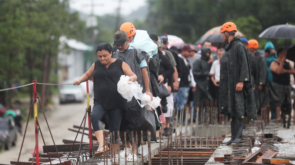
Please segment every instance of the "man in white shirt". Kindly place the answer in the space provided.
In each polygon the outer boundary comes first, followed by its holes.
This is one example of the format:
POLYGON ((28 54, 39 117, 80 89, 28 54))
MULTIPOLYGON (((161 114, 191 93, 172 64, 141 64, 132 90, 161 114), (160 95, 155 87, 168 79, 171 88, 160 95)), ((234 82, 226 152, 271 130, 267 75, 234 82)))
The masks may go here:
POLYGON ((224 54, 224 50, 225 49, 221 48, 217 50, 217 55, 219 59, 219 60, 215 60, 212 65, 210 71, 211 79, 213 83, 216 87, 220 86, 218 85, 220 80, 220 59, 221 59, 223 52, 224 54))
MULTIPOLYGON (((217 50, 217 55, 219 59, 219 60, 215 60, 212 65, 209 73, 211 75, 211 79, 213 83, 215 88, 214 91, 215 91, 213 96, 212 96, 213 98, 218 100, 219 96, 219 89, 220 73, 220 59, 222 58, 222 54, 224 53, 224 49, 222 48, 221 48, 217 50)), ((219 117, 219 109, 218 111, 218 115, 219 117)), ((219 118, 218 117, 218 122, 219 122, 219 118)), ((218 104, 218 101, 217 102, 218 104)))

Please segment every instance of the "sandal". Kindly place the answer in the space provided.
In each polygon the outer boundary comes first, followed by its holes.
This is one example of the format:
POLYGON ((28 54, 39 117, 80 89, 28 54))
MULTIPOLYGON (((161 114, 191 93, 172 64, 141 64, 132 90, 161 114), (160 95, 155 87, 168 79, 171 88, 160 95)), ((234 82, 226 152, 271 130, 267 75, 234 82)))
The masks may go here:
POLYGON ((132 153, 130 153, 127 157, 127 161, 130 162, 137 161, 137 155, 132 153), (134 159, 133 161, 133 157, 134 155, 134 159))
POLYGON ((94 154, 95 157, 99 157, 109 150, 106 146, 105 148, 102 144, 102 146, 99 146, 97 150, 94 154), (104 148, 101 152, 100 148, 104 148))

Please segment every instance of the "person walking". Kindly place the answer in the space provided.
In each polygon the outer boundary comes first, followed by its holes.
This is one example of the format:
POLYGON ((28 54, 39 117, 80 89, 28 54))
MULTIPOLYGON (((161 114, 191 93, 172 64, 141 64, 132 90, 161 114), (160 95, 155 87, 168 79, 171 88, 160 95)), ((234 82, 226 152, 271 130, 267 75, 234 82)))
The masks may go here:
MULTIPOLYGON (((146 107, 140 107, 136 99, 132 98, 131 102, 127 102, 126 111, 122 120, 121 129, 122 132, 126 132, 127 136, 127 147, 126 151, 120 153, 120 157, 125 157, 125 152, 127 152, 128 157, 127 158, 128 161, 137 161, 137 147, 140 143, 140 141, 135 145, 131 146, 131 142, 133 141, 131 132, 138 133, 138 139, 141 139, 141 130, 145 133, 143 139, 147 141, 147 131, 151 131, 151 140, 156 142, 156 119, 154 113, 151 109, 147 110, 146 107), (133 147, 133 153, 131 148, 131 147, 133 147)), ((143 87, 142 93, 145 93, 152 98, 150 83, 148 66, 147 62, 150 57, 147 53, 139 49, 134 48, 129 46, 128 36, 125 31, 119 30, 114 35, 114 44, 119 51, 113 53, 113 57, 122 60, 128 64, 133 72, 137 75, 137 81, 139 85, 143 87)), ((123 133, 120 133, 122 139, 124 138, 123 133)))
MULTIPOLYGON (((283 104, 284 100, 287 100, 287 102, 290 106, 291 108, 291 93, 290 78, 290 74, 295 74, 295 70, 291 65, 290 63, 286 61, 286 56, 287 52, 286 49, 282 48, 280 48, 277 50, 278 58, 274 61, 272 62, 270 68, 272 72, 273 78, 273 82, 272 84, 275 90, 279 96, 281 105, 283 104)), ((280 116, 281 111, 280 109, 276 109, 276 119, 279 120, 281 119, 281 114, 280 116)), ((290 127, 290 123, 289 122, 287 126, 288 128, 290 127)))
MULTIPOLYGON (((112 49, 111 44, 103 43, 98 45, 96 50, 97 54, 99 60, 96 61, 85 74, 82 75, 80 79, 73 82, 74 85, 78 85, 87 80, 93 79, 94 85, 94 105, 93 110, 91 116, 91 120, 94 133, 98 141, 99 145, 98 149, 94 154, 97 158, 109 149, 105 145, 103 134, 103 130, 101 124, 102 119, 107 115, 109 116, 109 132, 115 132, 115 144, 112 143, 114 151, 110 152, 113 153, 119 148, 117 132, 120 130, 121 122, 123 115, 123 111, 122 107, 125 107, 125 100, 118 92, 117 88, 117 84, 121 76, 124 75, 130 76, 129 81, 133 82, 137 80, 137 76, 133 73, 130 67, 126 63, 119 59, 112 58, 112 49)), ((111 157, 115 157, 112 153, 111 157)))
POLYGON ((175 93, 178 91, 180 80, 181 75, 182 77, 182 69, 183 71, 181 64, 180 65, 181 59, 178 55, 178 53, 173 50, 169 49, 168 48, 168 44, 169 44, 168 40, 168 36, 166 35, 161 35, 160 38, 161 38, 163 42, 163 47, 161 48, 165 51, 166 50, 170 52, 173 56, 176 63, 176 66, 174 68, 175 70, 173 76, 173 90, 175 93))
POLYGON ((222 114, 228 115, 232 118, 231 125, 231 139, 223 144, 229 145, 238 143, 241 140, 243 128, 243 120, 246 114, 252 122, 257 117, 256 110, 254 93, 253 88, 251 82, 251 75, 247 55, 247 51, 246 49, 239 39, 234 36, 237 31, 237 26, 232 22, 225 22, 222 26, 220 31, 222 34, 223 41, 229 44, 225 47, 225 52, 220 62, 220 77, 219 104, 222 114))
MULTIPOLYGON (((264 56, 267 64, 268 74, 268 79, 271 84, 272 84, 273 80, 273 77, 271 69, 270 70, 271 63, 277 59, 277 56, 274 45, 273 44, 271 41, 268 41, 265 46, 264 49, 265 53, 264 56)), ((276 119, 276 111, 280 111, 280 106, 276 106, 275 103, 279 99, 278 96, 277 92, 272 88, 270 88, 269 93, 270 103, 271 115, 271 119, 276 119)))
MULTIPOLYGON (((154 34, 150 34, 151 39, 158 45, 158 52, 160 59, 160 67, 159 72, 158 83, 166 86, 165 84, 167 83, 167 87, 169 92, 171 93, 173 88, 173 79, 174 69, 173 64, 176 65, 173 55, 168 51, 162 51, 162 45, 163 47, 162 39, 156 35, 154 34), (168 55, 169 52, 171 56, 168 55)), ((161 102, 162 110, 160 113, 164 113, 162 114, 165 118, 165 123, 162 123, 163 132, 162 135, 165 136, 169 135, 169 126, 170 118, 172 117, 173 109, 173 95, 171 94, 167 97, 161 98, 161 102)))

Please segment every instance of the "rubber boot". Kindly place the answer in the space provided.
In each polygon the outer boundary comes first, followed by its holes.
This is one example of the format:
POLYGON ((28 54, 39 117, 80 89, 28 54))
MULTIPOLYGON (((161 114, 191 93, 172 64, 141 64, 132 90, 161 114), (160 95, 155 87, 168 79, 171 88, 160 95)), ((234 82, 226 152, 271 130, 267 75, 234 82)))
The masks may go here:
POLYGON ((222 142, 223 145, 231 145, 232 141, 234 141, 234 140, 236 136, 235 129, 236 125, 235 127, 235 121, 236 120, 232 119, 231 124, 231 139, 230 140, 226 142, 222 142))
POLYGON ((236 119, 235 124, 236 125, 235 129, 236 135, 234 141, 232 141, 232 145, 234 145, 240 142, 241 140, 243 129, 243 124, 244 126, 243 121, 243 119, 236 119))

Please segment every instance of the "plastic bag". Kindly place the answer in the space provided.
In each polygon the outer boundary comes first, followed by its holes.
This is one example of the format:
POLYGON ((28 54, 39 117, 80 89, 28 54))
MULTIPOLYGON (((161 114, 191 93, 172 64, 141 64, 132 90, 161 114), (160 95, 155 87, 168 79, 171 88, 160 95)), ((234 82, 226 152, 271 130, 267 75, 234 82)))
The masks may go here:
POLYGON ((122 75, 120 78, 120 79, 117 85, 117 89, 119 93, 120 93, 122 97, 126 99, 127 101, 131 101, 132 97, 133 97, 133 93, 131 91, 130 85, 128 84, 129 78, 129 76, 122 75))
POLYGON ((121 95, 124 98, 128 101, 131 101, 133 97, 137 100, 138 104, 142 107, 147 106, 147 105, 152 107, 154 109, 161 105, 160 104, 161 99, 158 97, 153 97, 153 102, 150 97, 150 96, 145 93, 143 95, 142 91, 142 87, 137 83, 139 82, 130 82, 129 80, 129 76, 122 75, 117 85, 118 91, 121 95), (139 101, 140 99, 141 103, 139 101))
POLYGON ((155 109, 160 106, 161 99, 158 97, 153 97, 153 100, 151 102, 151 106, 154 110, 155 109))
POLYGON ((145 93, 144 93, 141 100, 141 104, 144 105, 150 105, 151 103, 151 97, 145 93))

